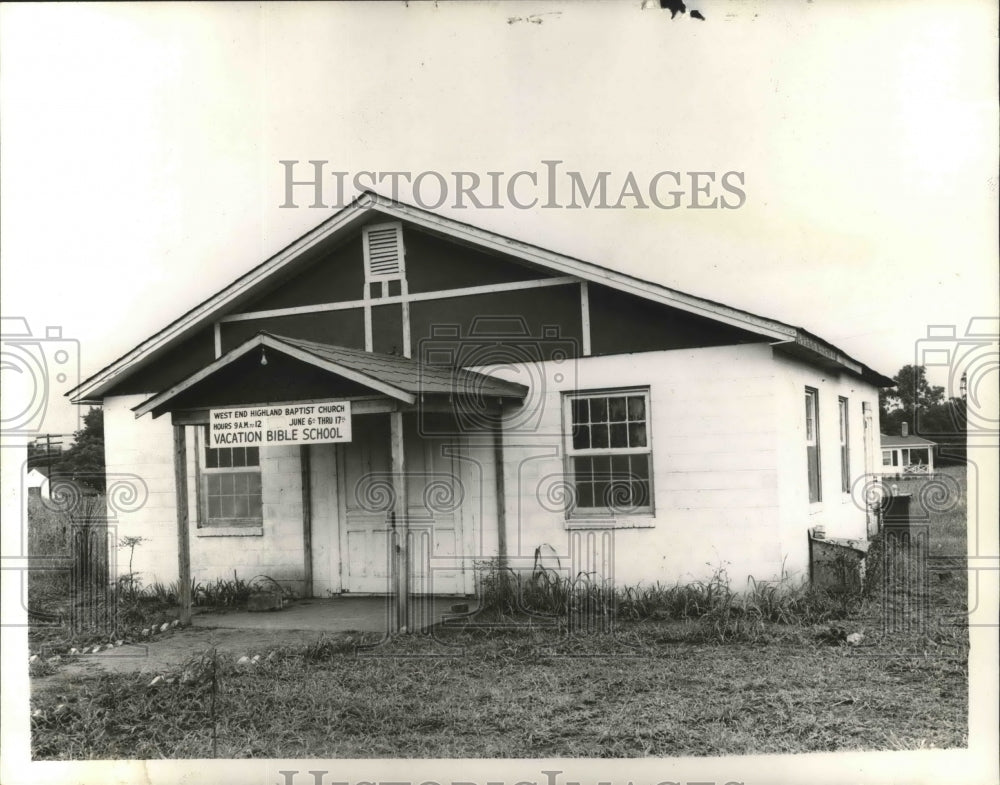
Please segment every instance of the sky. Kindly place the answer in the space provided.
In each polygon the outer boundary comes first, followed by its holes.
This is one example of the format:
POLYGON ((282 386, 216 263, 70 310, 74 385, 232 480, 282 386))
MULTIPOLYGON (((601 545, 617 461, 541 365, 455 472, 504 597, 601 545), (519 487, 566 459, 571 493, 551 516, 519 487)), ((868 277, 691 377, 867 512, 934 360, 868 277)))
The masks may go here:
MULTIPOLYGON (((24 317, 36 337, 58 325, 84 379, 333 213, 334 209, 284 208, 284 161, 325 160, 329 171, 364 172, 543 172, 545 159, 590 181, 606 170, 614 193, 630 171, 643 188, 658 171, 740 172, 745 199, 738 209, 642 209, 629 199, 622 209, 457 209, 451 198, 436 212, 812 331, 885 374, 916 360, 932 325, 952 325, 962 337, 971 318, 998 314, 996 8, 990 2, 837 2, 714 2, 688 3, 707 18, 701 21, 637 2, 296 4, 0 5, 0 251, 3 317, 24 317)), ((78 414, 60 396, 74 385, 51 382, 51 401, 41 431, 72 431, 78 414)), ((569 202, 563 177, 556 202, 569 202)), ((931 381, 948 384, 942 368, 931 381)))
MULTIPOLYGON (((39 340, 49 401, 36 431, 63 433, 79 427, 79 414, 62 393, 124 353, 331 215, 332 209, 284 209, 284 160, 324 160, 337 171, 540 172, 548 159, 591 180, 604 170, 619 185, 630 171, 643 184, 660 171, 741 173, 745 202, 737 209, 515 209, 460 209, 444 203, 437 213, 809 330, 883 373, 892 374, 932 344, 947 358, 930 379, 943 385, 971 319, 998 315, 998 206, 997 7, 991 0, 686 0, 705 20, 661 10, 648 0, 539 2, 41 4, 0 3, 0 310, 4 318, 2 419, 22 411, 25 373, 7 363, 19 317, 39 340), (52 365, 59 351, 69 354, 68 375, 52 365), (45 339, 50 325, 63 337, 45 339)), ((817 755, 816 781, 874 780, 871 757, 843 776, 817 755)), ((787 769, 759 760, 763 781, 787 769)), ((898 759, 877 771, 898 778, 898 759)), ((663 763, 649 760, 649 776, 662 775, 663 763)), ((996 360, 981 365, 996 385, 996 360)), ((565 180, 555 201, 566 203, 565 180)))

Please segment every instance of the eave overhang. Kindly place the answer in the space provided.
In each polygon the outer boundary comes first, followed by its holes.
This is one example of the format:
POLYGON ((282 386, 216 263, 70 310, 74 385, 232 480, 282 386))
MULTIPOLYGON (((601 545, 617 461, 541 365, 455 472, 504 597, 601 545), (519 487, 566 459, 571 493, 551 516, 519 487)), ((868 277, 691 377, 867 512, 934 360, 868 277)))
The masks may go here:
POLYGON ((886 378, 800 328, 688 294, 589 262, 526 243, 366 191, 338 213, 185 314, 114 362, 109 364, 67 393, 73 403, 97 405, 116 384, 150 363, 162 352, 173 347, 200 330, 205 329, 255 296, 265 281, 272 283, 291 276, 296 268, 295 262, 321 243, 344 240, 369 220, 386 218, 407 222, 418 228, 486 251, 505 255, 545 271, 599 284, 758 334, 770 342, 799 345, 814 360, 829 361, 880 386, 886 386, 886 378))
MULTIPOLYGON (((413 406, 426 395, 455 397, 459 400, 480 400, 484 398, 522 402, 528 393, 526 386, 467 370, 426 365, 413 359, 362 351, 326 344, 298 340, 261 332, 181 381, 142 402, 132 409, 137 418, 147 414, 157 417, 165 413, 189 406, 176 403, 183 397, 219 377, 259 349, 262 367, 280 357, 286 357, 344 381, 364 387, 367 393, 386 397, 406 406, 413 406)), ((233 402, 243 405, 245 401, 233 402)))

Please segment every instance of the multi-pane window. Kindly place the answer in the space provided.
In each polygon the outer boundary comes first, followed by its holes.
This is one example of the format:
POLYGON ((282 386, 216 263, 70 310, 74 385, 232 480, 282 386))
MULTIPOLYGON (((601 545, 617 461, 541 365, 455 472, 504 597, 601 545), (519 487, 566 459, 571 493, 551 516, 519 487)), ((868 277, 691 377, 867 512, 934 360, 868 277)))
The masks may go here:
POLYGON ((234 447, 216 448, 208 447, 207 428, 201 441, 203 445, 201 475, 201 525, 208 527, 247 526, 259 526, 262 522, 262 504, 259 447, 234 447))
POLYGON ((567 472, 572 491, 568 510, 571 515, 608 515, 652 511, 651 476, 648 410, 649 406, 648 390, 577 393, 566 396, 567 438, 567 472))
POLYGON ((818 394, 817 389, 806 387, 805 393, 806 441, 806 447, 809 499, 810 503, 821 501, 821 479, 819 459, 819 447, 818 394))
POLYGON ((838 398, 839 418, 839 430, 842 491, 849 494, 851 490, 850 469, 849 440, 848 400, 844 397, 838 398))

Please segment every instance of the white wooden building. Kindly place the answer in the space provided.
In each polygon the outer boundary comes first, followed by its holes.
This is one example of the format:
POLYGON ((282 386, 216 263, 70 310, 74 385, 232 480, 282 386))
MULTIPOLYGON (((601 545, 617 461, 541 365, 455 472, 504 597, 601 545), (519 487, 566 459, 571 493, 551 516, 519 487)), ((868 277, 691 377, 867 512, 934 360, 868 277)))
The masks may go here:
POLYGON ((876 471, 883 476, 930 475, 934 474, 934 453, 937 446, 935 442, 908 433, 908 423, 904 423, 900 435, 880 434, 881 459, 876 471))
POLYGON ((476 563, 492 557, 529 569, 540 547, 570 576, 586 571, 622 585, 700 579, 725 566, 734 584, 808 573, 808 530, 822 523, 830 537, 865 538, 868 511, 852 497, 852 488, 876 471, 878 388, 893 382, 804 329, 712 302, 366 192, 350 205, 72 390, 73 401, 104 406, 107 471, 139 473, 150 490, 146 506, 118 516, 119 533, 144 537, 133 559, 144 580, 173 581, 188 571, 197 580, 266 574, 309 596, 427 591, 460 596, 474 592, 476 563), (350 409, 345 429, 318 418, 350 409))
POLYGON ((34 467, 25 470, 24 483, 24 487, 29 498, 33 498, 50 499, 50 486, 48 474, 48 469, 44 467, 34 467))

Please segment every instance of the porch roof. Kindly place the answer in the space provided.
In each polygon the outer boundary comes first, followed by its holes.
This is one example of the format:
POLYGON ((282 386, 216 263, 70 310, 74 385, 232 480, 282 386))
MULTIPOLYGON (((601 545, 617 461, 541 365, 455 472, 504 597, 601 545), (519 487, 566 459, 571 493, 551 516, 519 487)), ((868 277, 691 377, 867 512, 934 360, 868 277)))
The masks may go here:
POLYGON ((529 391, 526 386, 462 368, 426 364, 411 358, 365 351, 341 346, 285 337, 262 331, 182 381, 150 398, 132 409, 137 418, 152 411, 154 417, 184 406, 177 401, 184 394, 193 392, 193 387, 210 385, 214 377, 220 378, 231 373, 236 362, 258 347, 306 365, 407 404, 414 404, 421 395, 451 395, 463 398, 504 398, 522 401, 529 391))
POLYGON ((882 448, 901 447, 918 447, 935 446, 936 442, 930 441, 917 436, 909 435, 905 436, 880 434, 880 443, 882 448))

